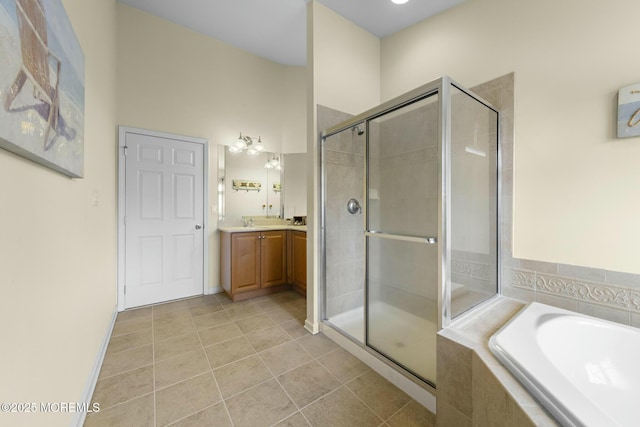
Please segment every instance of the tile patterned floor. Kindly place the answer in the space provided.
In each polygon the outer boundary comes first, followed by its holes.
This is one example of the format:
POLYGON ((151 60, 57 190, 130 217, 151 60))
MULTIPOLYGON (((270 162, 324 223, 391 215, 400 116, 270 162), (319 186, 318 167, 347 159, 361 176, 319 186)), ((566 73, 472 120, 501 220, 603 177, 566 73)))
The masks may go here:
POLYGON ((284 426, 386 426, 435 426, 434 415, 322 334, 311 335, 302 327, 306 310, 306 300, 292 291, 234 303, 223 294, 205 296, 123 312, 118 316, 92 400, 99 403, 102 411, 88 415, 84 426, 233 426, 237 427, 284 426))

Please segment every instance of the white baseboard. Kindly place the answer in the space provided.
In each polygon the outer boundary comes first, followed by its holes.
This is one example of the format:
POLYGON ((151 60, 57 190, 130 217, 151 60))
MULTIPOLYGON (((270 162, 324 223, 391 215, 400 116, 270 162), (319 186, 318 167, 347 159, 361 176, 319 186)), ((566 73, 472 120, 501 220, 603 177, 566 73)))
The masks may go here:
POLYGON ((308 319, 306 320, 305 321, 304 328, 308 330, 311 334, 316 334, 320 332, 320 329, 317 323, 314 323, 308 320, 308 319))
MULTIPOLYGON (((113 312, 112 317, 98 352, 97 357, 92 370, 90 374, 82 396, 81 403, 86 403, 86 407, 90 407, 94 391, 110 339, 118 312, 117 305, 113 312)), ((71 423, 71 427, 83 427, 87 413, 82 411, 83 412, 76 412, 71 423)))
POLYGON ((218 287, 209 287, 204 290, 204 295, 210 295, 220 293, 224 291, 224 289, 220 286, 216 286, 218 287))

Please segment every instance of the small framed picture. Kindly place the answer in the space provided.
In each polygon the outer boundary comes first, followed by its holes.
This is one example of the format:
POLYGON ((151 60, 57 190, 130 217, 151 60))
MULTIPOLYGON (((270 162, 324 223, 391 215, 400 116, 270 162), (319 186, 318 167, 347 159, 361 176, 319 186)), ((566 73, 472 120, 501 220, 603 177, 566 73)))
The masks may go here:
POLYGON ((617 137, 622 138, 640 136, 640 83, 634 85, 628 86, 620 89, 618 95, 618 107, 617 130, 617 137))

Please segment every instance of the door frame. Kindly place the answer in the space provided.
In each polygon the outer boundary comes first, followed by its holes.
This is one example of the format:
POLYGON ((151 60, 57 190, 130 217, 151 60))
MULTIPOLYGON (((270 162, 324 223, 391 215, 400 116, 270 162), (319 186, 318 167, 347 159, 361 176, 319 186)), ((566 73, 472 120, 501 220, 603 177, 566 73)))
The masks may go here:
POLYGON ((125 224, 126 202, 126 160, 125 156, 126 146, 126 134, 131 133, 153 137, 171 139, 203 145, 203 241, 203 256, 202 265, 203 269, 202 292, 206 295, 207 285, 209 281, 209 217, 208 213, 209 209, 209 143, 206 139, 125 126, 118 126, 118 193, 117 256, 117 312, 125 311, 125 282, 126 244, 125 224))

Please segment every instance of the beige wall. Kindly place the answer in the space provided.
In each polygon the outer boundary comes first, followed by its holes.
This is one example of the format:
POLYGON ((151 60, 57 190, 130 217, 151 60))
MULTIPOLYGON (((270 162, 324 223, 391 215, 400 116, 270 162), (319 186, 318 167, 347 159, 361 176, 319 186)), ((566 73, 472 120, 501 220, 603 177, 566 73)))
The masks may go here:
POLYGON ((282 145, 284 66, 258 57, 224 43, 119 3, 118 11, 118 124, 207 138, 212 144, 228 144, 238 137, 239 132, 253 136, 260 135, 268 151, 280 151, 282 145))
POLYGON ((306 153, 307 148, 306 141, 306 78, 307 76, 306 67, 284 66, 283 104, 282 121, 282 147, 281 152, 286 153, 306 153))
POLYGON ((318 209, 318 160, 317 136, 319 131, 317 120, 317 106, 321 105, 350 114, 358 114, 380 103, 380 40, 376 37, 316 1, 308 3, 307 27, 307 152, 313 154, 308 156, 307 195, 308 264, 307 273, 308 327, 314 330, 318 327, 319 304, 317 288, 320 256, 319 241, 316 237, 319 233, 317 213, 318 209))
POLYGON ((633 11, 637 10, 637 2, 626 0, 612 2, 570 0, 560 3, 549 0, 527 3, 504 0, 470 0, 462 5, 382 40, 382 99, 386 100, 445 74, 470 87, 512 71, 516 74, 515 150, 514 257, 640 273, 636 249, 640 236, 637 220, 640 216, 640 201, 637 190, 640 186, 640 170, 636 161, 640 156, 640 138, 615 139, 617 92, 619 88, 639 81, 640 56, 632 53, 629 43, 636 38, 637 23, 633 11))
POLYGON ((358 114, 379 104, 380 100, 380 39, 314 0, 311 6, 313 8, 312 45, 307 55, 313 55, 313 66, 314 104, 322 105, 351 114, 358 114))
POLYGON ((293 152, 304 152, 306 130, 303 113, 306 101, 303 68, 284 66, 258 57, 226 44, 119 3, 117 15, 118 29, 117 75, 118 89, 118 124, 208 139, 210 146, 210 258, 209 283, 211 290, 219 290, 219 244, 215 227, 217 220, 216 206, 217 202, 216 169, 218 143, 227 145, 237 138, 239 132, 252 136, 260 136, 268 151, 280 152, 283 148, 293 152))
MULTIPOLYGON (((115 60, 116 0, 62 0, 85 55, 85 178, 73 180, 0 149, 0 181, 2 185, 2 208, 0 214, 0 321, 3 326, 0 374, 0 402, 77 402, 81 399, 116 304, 116 256, 115 97, 115 60), (92 194, 96 190, 99 195, 98 206, 92 206, 92 194)), ((69 425, 72 414, 0 414, 0 425, 46 426, 69 425)))

